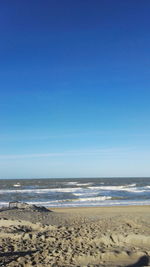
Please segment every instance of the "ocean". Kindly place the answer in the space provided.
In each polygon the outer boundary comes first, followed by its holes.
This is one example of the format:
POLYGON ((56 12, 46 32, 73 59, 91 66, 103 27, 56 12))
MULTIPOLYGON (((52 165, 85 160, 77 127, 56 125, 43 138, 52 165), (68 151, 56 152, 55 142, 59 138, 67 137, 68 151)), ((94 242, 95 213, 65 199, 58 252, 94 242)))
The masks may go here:
POLYGON ((150 178, 79 178, 75 179, 69 178, 71 179, 20 179, 0 180, 0 207, 4 207, 8 206, 9 202, 14 201, 19 201, 46 207, 78 207, 107 206, 130 205, 150 205, 150 178))

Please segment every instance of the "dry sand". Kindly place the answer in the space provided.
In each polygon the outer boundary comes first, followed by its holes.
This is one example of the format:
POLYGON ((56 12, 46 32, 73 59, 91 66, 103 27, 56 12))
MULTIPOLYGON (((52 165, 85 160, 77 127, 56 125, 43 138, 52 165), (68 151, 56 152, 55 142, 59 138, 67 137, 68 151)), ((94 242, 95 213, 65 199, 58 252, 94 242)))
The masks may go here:
POLYGON ((131 267, 150 266, 150 206, 135 206, 131 207, 109 207, 87 208, 80 208, 52 209, 53 212, 23 211, 18 209, 0 211, 0 266, 27 267, 35 266, 39 267, 44 266, 50 267, 53 266, 105 266, 109 267, 126 266, 131 267))

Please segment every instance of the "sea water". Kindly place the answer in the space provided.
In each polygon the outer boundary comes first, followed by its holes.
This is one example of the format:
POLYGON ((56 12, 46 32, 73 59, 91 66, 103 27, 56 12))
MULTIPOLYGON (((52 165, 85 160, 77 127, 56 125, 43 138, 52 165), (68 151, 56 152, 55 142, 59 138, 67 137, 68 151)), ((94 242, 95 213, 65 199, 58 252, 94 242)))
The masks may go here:
POLYGON ((8 206, 9 202, 14 201, 19 201, 42 206, 51 207, 70 207, 103 206, 130 205, 150 205, 150 178, 78 178, 74 179, 70 178, 66 179, 10 179, 0 180, 0 207, 8 206))

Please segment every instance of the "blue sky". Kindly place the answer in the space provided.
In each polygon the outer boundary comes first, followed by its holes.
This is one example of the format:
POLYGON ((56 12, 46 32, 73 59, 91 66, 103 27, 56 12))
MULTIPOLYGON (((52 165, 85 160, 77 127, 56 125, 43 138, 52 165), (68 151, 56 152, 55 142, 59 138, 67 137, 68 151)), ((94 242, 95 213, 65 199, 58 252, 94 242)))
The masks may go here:
POLYGON ((150 61, 150 1, 128 0, 124 1, 116 0, 79 0, 73 1, 61 0, 30 1, 9 0, 0 2, 0 178, 67 177, 97 177, 130 176, 150 176, 150 61))

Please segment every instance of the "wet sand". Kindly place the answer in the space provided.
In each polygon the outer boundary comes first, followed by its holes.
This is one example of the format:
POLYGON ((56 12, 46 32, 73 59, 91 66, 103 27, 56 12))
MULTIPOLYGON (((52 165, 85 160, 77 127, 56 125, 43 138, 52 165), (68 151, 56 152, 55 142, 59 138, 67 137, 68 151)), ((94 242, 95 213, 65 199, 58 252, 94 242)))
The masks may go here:
POLYGON ((129 207, 104 207, 82 208, 63 208, 51 209, 52 212, 44 212, 13 209, 0 211, 0 266, 21 267, 40 266, 71 266, 98 266, 117 267, 121 266, 127 267, 150 266, 150 206, 131 206, 129 207))

